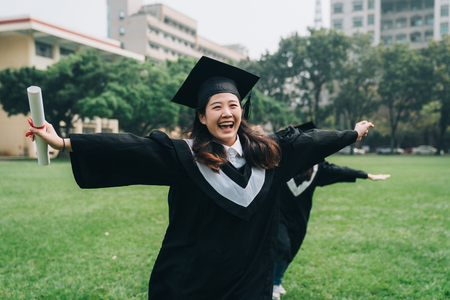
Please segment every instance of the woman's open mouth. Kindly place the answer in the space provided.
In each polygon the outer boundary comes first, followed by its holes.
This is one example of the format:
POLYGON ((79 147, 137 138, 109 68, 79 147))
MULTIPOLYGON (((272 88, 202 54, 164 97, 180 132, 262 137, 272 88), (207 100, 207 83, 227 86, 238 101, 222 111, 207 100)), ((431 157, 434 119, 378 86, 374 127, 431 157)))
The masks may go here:
POLYGON ((234 122, 224 122, 219 124, 219 128, 223 130, 228 130, 233 128, 234 126, 234 122))

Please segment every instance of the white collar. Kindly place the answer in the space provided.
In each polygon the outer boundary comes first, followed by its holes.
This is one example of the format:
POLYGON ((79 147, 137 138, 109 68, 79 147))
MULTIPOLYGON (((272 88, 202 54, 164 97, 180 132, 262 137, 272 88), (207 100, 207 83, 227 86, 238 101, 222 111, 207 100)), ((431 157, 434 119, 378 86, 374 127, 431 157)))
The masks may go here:
POLYGON ((237 134, 237 138, 234 144, 231 146, 224 145, 222 144, 225 148, 226 151, 229 152, 227 151, 231 148, 235 150, 242 158, 243 156, 243 151, 242 146, 239 139, 239 137, 237 134))

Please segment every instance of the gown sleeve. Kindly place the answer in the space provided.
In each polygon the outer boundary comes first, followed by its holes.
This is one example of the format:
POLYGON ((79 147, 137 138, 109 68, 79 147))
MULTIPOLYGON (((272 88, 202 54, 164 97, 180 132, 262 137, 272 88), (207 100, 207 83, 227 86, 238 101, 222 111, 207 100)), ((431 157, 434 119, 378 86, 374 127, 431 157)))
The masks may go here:
POLYGON ((362 171, 353 169, 346 167, 339 166, 332 164, 327 163, 329 162, 324 162, 322 169, 316 182, 316 186, 322 186, 329 185, 340 182, 355 182, 357 178, 366 179, 368 174, 362 171))
POLYGON ((285 129, 275 134, 275 139, 281 147, 282 153, 282 158, 279 165, 278 170, 282 180, 286 182, 296 175, 314 166, 314 165, 323 162, 324 158, 355 142, 359 134, 354 130, 337 131, 313 129, 305 132, 299 131, 290 126, 285 129))
POLYGON ((123 186, 136 184, 159 185, 170 185, 174 183, 180 178, 183 169, 174 148, 172 140, 164 133, 160 131, 155 131, 146 137, 138 137, 129 133, 70 134, 70 138, 73 152, 70 153, 73 174, 78 185, 82 188, 97 188, 123 186))

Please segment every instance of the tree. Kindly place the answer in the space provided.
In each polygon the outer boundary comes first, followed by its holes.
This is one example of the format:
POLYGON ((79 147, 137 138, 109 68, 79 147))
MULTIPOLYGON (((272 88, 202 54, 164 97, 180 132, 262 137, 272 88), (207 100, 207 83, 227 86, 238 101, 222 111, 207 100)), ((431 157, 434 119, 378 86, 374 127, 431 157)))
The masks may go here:
POLYGON ((95 52, 89 51, 83 51, 79 53, 71 55, 48 68, 47 71, 39 71, 34 68, 24 67, 18 70, 6 69, 0 73, 0 100, 4 109, 9 115, 22 114, 26 115, 29 111, 26 93, 26 87, 33 85, 41 86, 43 96, 45 117, 47 121, 51 123, 59 135, 61 135, 60 121, 64 121, 67 124, 66 129, 66 136, 74 120, 76 115, 82 116, 78 102, 85 97, 92 97, 101 94, 106 84, 108 71, 107 65, 95 52))
POLYGON ((445 149, 445 134, 450 123, 450 36, 445 34, 440 41, 431 40, 428 48, 424 49, 424 54, 431 60, 435 74, 435 84, 434 88, 435 96, 438 102, 437 109, 440 114, 438 124, 439 131, 438 136, 437 154, 439 155, 441 151, 445 149))
MULTIPOLYGON (((370 35, 361 35, 353 38, 353 41, 349 60, 343 64, 342 68, 338 77, 339 91, 333 102, 338 114, 343 114, 347 122, 346 127, 351 130, 358 120, 362 120, 363 116, 367 116, 379 106, 377 90, 378 84, 380 78, 379 74, 380 62, 377 48, 371 47, 370 35)), ((352 148, 350 153, 353 154, 352 148)))
POLYGON ((100 95, 104 90, 109 78, 109 64, 100 58, 95 51, 82 51, 78 53, 70 55, 68 57, 49 67, 46 73, 47 80, 44 85, 43 91, 45 91, 46 106, 45 110, 47 119, 54 127, 57 132, 60 132, 60 121, 64 121, 66 131, 65 135, 68 136, 72 123, 78 119, 88 116, 83 114, 83 106, 80 104, 83 99, 100 95))
MULTIPOLYGON (((17 70, 10 68, 0 71, 0 103, 2 106, 4 111, 8 113, 9 116, 20 114, 26 115, 30 110, 27 98, 27 88, 30 86, 43 86, 46 76, 45 71, 38 70, 35 68, 23 67, 17 70)), ((45 103, 47 103, 47 99, 45 98, 45 103)))
POLYGON ((255 87, 266 95, 279 102, 289 107, 292 101, 289 97, 289 89, 285 84, 288 74, 286 67, 278 57, 278 53, 273 55, 267 53, 262 55, 260 61, 255 61, 247 59, 240 62, 239 67, 259 76, 261 77, 255 87))
POLYGON ((259 90, 254 88, 252 92, 251 99, 251 108, 249 116, 249 122, 253 124, 263 125, 270 124, 272 127, 272 131, 275 132, 279 130, 280 128, 290 124, 293 117, 291 112, 286 105, 283 104, 264 94, 259 90))
MULTIPOLYGON (((176 61, 166 61, 168 71, 171 79, 176 87, 179 88, 185 80, 190 72, 198 61, 197 59, 187 58, 180 58, 176 61)), ((177 125, 183 130, 187 128, 193 121, 195 113, 192 109, 185 106, 178 105, 179 109, 177 119, 177 125)), ((174 93, 172 96, 176 95, 174 93)))
POLYGON ((124 58, 119 61, 111 65, 111 74, 103 93, 96 97, 86 97, 80 101, 80 106, 83 107, 82 114, 88 117, 98 116, 108 118, 115 118, 119 120, 119 125, 122 130, 143 136, 148 134, 154 129, 162 127, 169 129, 173 129, 177 123, 179 109, 179 105, 171 102, 172 97, 176 92, 179 86, 180 78, 171 78, 167 65, 163 64, 156 65, 152 62, 148 61, 143 63, 128 58, 124 58))
POLYGON ((429 62, 419 51, 410 49, 408 44, 396 43, 393 46, 387 47, 380 46, 381 57, 382 75, 379 86, 378 92, 381 98, 382 103, 388 108, 391 134, 391 149, 398 147, 397 142, 397 130, 400 122, 406 121, 410 113, 414 111, 420 111, 423 105, 429 102, 432 96, 433 72, 432 66, 429 62))
POLYGON ((331 84, 341 69, 342 65, 347 58, 347 51, 351 45, 349 37, 336 31, 323 29, 317 30, 309 27, 310 36, 305 37, 301 37, 296 33, 290 37, 281 41, 279 50, 276 54, 278 59, 282 60, 282 66, 289 70, 289 76, 286 81, 292 88, 290 97, 301 101, 304 106, 308 108, 309 114, 309 119, 319 127, 321 122, 326 116, 324 105, 320 106, 320 94, 325 86, 331 84))

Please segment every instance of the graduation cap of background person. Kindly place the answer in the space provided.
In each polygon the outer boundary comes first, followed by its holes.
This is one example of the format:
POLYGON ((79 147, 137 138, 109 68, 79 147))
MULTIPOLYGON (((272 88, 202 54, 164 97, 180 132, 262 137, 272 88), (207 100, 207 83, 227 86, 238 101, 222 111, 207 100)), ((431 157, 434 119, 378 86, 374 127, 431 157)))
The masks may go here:
POLYGON ((313 129, 317 128, 316 127, 313 122, 309 121, 311 122, 304 123, 293 127, 303 132, 313 129))
POLYGON ((214 94, 223 93, 231 93, 236 95, 240 101, 249 93, 260 77, 238 68, 210 58, 203 55, 191 71, 187 78, 173 98, 172 101, 195 109, 201 106, 203 102, 214 94))

